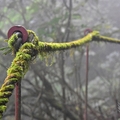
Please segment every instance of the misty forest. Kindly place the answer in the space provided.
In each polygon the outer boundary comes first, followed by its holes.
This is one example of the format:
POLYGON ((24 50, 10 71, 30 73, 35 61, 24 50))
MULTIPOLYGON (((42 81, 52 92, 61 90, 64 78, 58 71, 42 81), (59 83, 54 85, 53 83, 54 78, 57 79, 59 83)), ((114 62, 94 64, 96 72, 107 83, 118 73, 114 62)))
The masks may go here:
MULTIPOLYGON (((65 50, 58 51, 47 54, 44 58, 39 55, 30 63, 29 69, 26 73, 21 82, 21 119, 15 119, 15 89, 12 95, 10 96, 6 111, 3 112, 2 120, 120 120, 120 98, 119 94, 120 86, 120 59, 120 44, 116 44, 104 42, 91 42, 81 46, 65 50)), ((57 43, 61 43, 73 41, 85 37, 85 30, 99 31, 101 35, 108 37, 113 38, 120 40, 120 23, 119 25, 120 15, 119 13, 120 9, 120 1, 110 0, 0 0, 0 48, 8 46, 6 39, 8 39, 7 33, 10 28, 15 25, 20 25, 24 26, 27 30, 31 30, 35 32, 41 42, 57 43)), ((12 52, 6 55, 0 50, 0 86, 2 86, 7 75, 7 71, 12 62, 15 57, 12 52)), ((0 91, 0 97, 1 95, 1 89, 0 91)), ((1 107, 0 112, 1 114, 1 107)), ((1 99, 0 102, 1 105, 1 99)))

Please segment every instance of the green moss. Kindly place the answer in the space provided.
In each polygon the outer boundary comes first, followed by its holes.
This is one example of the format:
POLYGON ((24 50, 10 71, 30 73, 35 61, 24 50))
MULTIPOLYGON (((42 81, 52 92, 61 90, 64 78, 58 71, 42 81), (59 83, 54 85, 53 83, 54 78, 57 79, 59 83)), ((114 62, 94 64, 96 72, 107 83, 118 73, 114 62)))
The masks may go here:
POLYGON ((63 43, 51 43, 43 42, 39 42, 39 46, 38 50, 41 54, 41 52, 46 52, 53 51, 62 50, 74 48, 82 45, 88 42, 91 42, 93 37, 95 36, 99 36, 99 32, 97 31, 93 31, 95 32, 90 33, 86 36, 85 37, 71 42, 63 43))
POLYGON ((14 85, 8 85, 4 87, 1 89, 1 92, 4 92, 9 90, 13 90, 14 89, 14 85))
POLYGON ((100 42, 98 41, 104 42, 115 43, 120 44, 120 40, 117 39, 104 36, 102 36, 98 35, 100 36, 96 36, 93 38, 93 42, 94 41, 100 42))
MULTIPOLYGON (((0 90, 0 113, 1 117, 3 112, 6 110, 6 104, 8 101, 8 99, 11 95, 14 88, 15 83, 19 81, 20 81, 27 71, 29 67, 29 65, 30 63, 37 54, 37 52, 36 54, 37 49, 36 45, 38 45, 38 40, 37 36, 34 37, 36 38, 31 41, 28 41, 28 43, 23 44, 19 50, 16 54, 16 55, 11 65, 7 71, 7 76, 0 90)), ((17 37, 14 33, 11 38, 8 41, 8 43, 9 47, 13 50, 13 54, 15 49, 14 46, 15 42, 17 39, 17 37)), ((30 33, 34 34, 34 32, 30 31, 29 30, 29 35, 30 33)))
POLYGON ((15 34, 14 34, 9 38, 8 42, 8 46, 11 48, 8 52, 12 50, 13 53, 15 53, 16 49, 15 51, 14 45, 16 41, 18 38, 19 37, 15 34))
MULTIPOLYGON (((8 101, 8 99, 11 95, 14 88, 15 83, 21 80, 24 76, 28 70, 30 62, 35 58, 36 58, 37 54, 40 54, 40 56, 43 60, 44 57, 46 61, 50 55, 50 52, 54 51, 58 51, 68 49, 75 48, 79 46, 83 45, 86 43, 93 41, 100 41, 116 43, 120 43, 120 41, 115 39, 110 38, 102 36, 101 37, 98 31, 94 31, 90 33, 86 36, 82 38, 71 42, 61 43, 53 43, 41 42, 33 31, 29 30, 28 31, 29 37, 27 42, 22 45, 19 50, 16 54, 14 59, 11 65, 7 71, 7 76, 0 90, 0 118, 2 117, 2 113, 6 110, 6 104, 8 101), (33 38, 30 38, 30 35, 33 35, 33 38)), ((13 34, 8 41, 8 44, 11 49, 12 49, 13 53, 15 53, 15 50, 14 45, 17 39, 18 39, 16 34, 13 34)))
POLYGON ((0 112, 4 112, 5 111, 7 107, 5 105, 1 105, 3 106, 0 106, 0 112))
POLYGON ((19 37, 15 34, 14 34, 9 38, 8 42, 8 46, 12 48, 13 48, 13 47, 15 43, 18 38, 19 37))
POLYGON ((0 104, 4 104, 4 103, 9 101, 9 99, 7 98, 2 98, 4 99, 0 99, 0 104))
POLYGON ((0 96, 1 98, 5 96, 10 96, 11 94, 11 92, 9 91, 5 92, 1 92, 1 88, 0 91, 0 96))

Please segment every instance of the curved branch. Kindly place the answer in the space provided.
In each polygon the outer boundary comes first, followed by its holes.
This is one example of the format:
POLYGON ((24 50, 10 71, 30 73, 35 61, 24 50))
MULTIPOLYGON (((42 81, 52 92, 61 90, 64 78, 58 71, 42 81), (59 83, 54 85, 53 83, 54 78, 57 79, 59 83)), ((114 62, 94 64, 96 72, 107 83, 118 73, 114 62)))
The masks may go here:
POLYGON ((89 34, 83 38, 70 42, 60 43, 53 43, 43 42, 39 42, 39 51, 43 51, 41 52, 45 51, 43 52, 49 51, 53 51, 64 50, 77 47, 80 46, 81 46, 88 42, 91 42, 93 37, 96 36, 98 36, 99 33, 96 31, 93 32, 89 34))
POLYGON ((45 52, 56 51, 69 49, 84 45, 85 44, 89 42, 95 41, 98 42, 104 42, 115 43, 120 44, 120 40, 108 37, 102 36, 100 35, 98 31, 94 31, 90 33, 86 36, 82 38, 71 42, 59 43, 55 43, 41 42, 38 43, 39 48, 38 48, 40 52, 45 52))

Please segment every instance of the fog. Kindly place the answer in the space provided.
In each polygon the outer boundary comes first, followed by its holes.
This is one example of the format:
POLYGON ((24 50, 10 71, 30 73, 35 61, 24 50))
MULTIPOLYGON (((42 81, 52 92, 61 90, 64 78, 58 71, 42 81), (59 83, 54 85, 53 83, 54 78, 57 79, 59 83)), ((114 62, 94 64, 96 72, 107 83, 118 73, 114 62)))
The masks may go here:
MULTIPOLYGON (((85 97, 86 71, 86 45, 73 49, 52 53, 48 52, 48 54, 44 57, 44 53, 40 53, 36 59, 29 64, 30 66, 28 71, 22 80, 21 85, 21 120, 116 120, 120 119, 120 113, 117 106, 120 101, 120 93, 119 95, 120 87, 120 48, 119 44, 113 44, 101 42, 93 42, 89 44, 89 64, 88 91, 88 97, 87 106, 88 112, 86 118, 85 115, 86 111, 85 108, 86 102, 85 97)), ((6 41, 7 37, 7 33, 10 28, 15 25, 20 25, 24 26, 27 30, 29 29, 35 32, 38 37, 40 41, 47 42, 67 42, 75 40, 84 37, 84 30, 89 28, 94 31, 99 31, 101 35, 114 38, 120 39, 120 1, 112 0, 24 0, 0 0, 0 21, 0 48, 9 46, 6 41)), ((0 74, 1 78, 0 83, 2 85, 7 75, 7 70, 15 57, 12 52, 4 56, 4 51, 0 51, 0 74)), ((7 109, 3 115, 3 120, 15 120, 15 107, 14 91, 7 104, 7 109)))

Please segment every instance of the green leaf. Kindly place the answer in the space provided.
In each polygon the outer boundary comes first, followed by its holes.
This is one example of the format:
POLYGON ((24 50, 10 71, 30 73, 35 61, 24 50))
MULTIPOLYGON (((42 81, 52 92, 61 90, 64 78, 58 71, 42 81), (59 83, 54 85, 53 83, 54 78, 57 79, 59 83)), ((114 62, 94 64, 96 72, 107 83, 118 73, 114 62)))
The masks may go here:
POLYGON ((2 50, 11 49, 8 47, 4 47, 0 48, 0 50, 2 50))
POLYGON ((13 51, 11 49, 10 47, 2 47, 1 49, 0 47, 0 51, 4 51, 3 54, 5 54, 5 55, 13 51))
POLYGON ((5 55, 13 51, 10 49, 4 52, 5 55))

